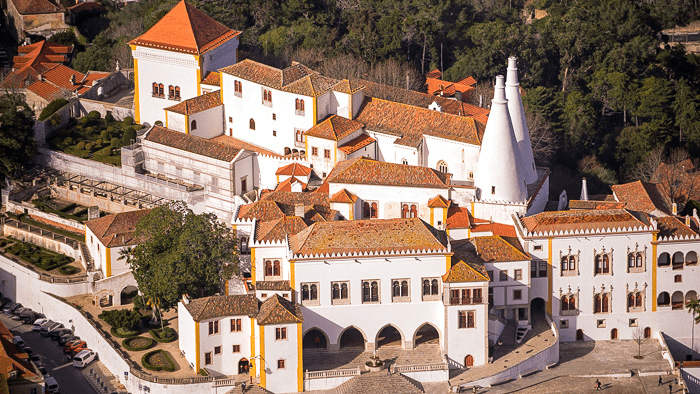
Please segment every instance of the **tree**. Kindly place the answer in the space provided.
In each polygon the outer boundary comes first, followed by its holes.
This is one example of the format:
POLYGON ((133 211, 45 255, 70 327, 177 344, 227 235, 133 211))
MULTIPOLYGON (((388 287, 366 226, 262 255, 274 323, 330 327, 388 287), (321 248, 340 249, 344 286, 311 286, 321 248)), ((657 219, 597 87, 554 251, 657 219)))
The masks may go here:
POLYGON ((659 183, 662 189, 666 192, 673 202, 677 203, 680 211, 688 200, 696 198, 700 188, 700 177, 694 163, 690 159, 688 152, 682 148, 674 148, 659 166, 652 179, 653 182, 659 183))
POLYGON ((548 165, 550 161, 554 156, 559 148, 559 142, 557 137, 554 133, 550 124, 542 115, 536 113, 526 112, 526 122, 528 126, 534 159, 540 165, 548 165))
POLYGON ((691 313, 693 317, 692 327, 690 357, 692 362, 694 358, 694 328, 696 324, 700 322, 700 303, 696 298, 686 303, 686 307, 689 313, 691 313))
POLYGON ((644 358, 645 357, 641 355, 641 347, 645 340, 643 328, 638 328, 633 332, 632 336, 633 340, 638 344, 638 355, 633 357, 640 359, 644 358))
POLYGON ((202 297, 224 292, 225 279, 238 272, 237 243, 235 235, 211 213, 195 214, 182 201, 156 208, 138 222, 134 236, 143 241, 124 255, 130 265, 140 291, 158 314, 175 306, 182 295, 189 294, 195 297, 202 297))
POLYGON ((16 94, 6 94, 0 98, 0 182, 4 182, 6 178, 16 178, 24 167, 30 163, 36 151, 37 143, 33 135, 33 127, 34 123, 33 114, 29 107, 24 100, 24 97, 16 94))

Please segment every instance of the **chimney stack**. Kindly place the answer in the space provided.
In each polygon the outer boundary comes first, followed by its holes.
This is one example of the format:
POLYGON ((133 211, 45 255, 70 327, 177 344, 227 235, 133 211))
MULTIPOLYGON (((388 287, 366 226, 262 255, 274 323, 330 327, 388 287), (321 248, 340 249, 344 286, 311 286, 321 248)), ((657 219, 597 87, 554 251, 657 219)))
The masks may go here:
POLYGON ((688 215, 686 215, 685 222, 686 226, 690 226, 690 216, 688 215))
POLYGON ((589 200, 588 192, 587 187, 587 181, 585 177, 583 177, 582 180, 582 187, 581 191, 580 200, 587 201, 589 200))
POLYGON ((508 59, 507 76, 505 87, 505 94, 508 101, 508 108, 511 119, 513 129, 520 153, 521 161, 520 163, 526 183, 531 184, 537 182, 538 178, 533 156, 532 147, 524 110, 522 102, 518 77, 517 60, 515 56, 508 59))
POLYGON ((76 79, 74 74, 73 73, 70 77, 70 82, 73 87, 76 83, 76 79))
POLYGON ((303 204, 296 204, 295 207, 295 216, 302 217, 302 218, 304 217, 305 209, 303 204))
POLYGON ((675 202, 672 205, 672 211, 673 215, 677 215, 678 214, 677 205, 675 202))

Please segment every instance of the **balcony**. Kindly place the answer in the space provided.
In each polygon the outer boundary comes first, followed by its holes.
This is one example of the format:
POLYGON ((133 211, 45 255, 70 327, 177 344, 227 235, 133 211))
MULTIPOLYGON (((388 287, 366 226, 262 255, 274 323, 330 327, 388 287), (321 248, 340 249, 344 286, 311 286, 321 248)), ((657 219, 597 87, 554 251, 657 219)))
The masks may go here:
POLYGON ((474 305, 483 304, 484 302, 482 297, 473 297, 471 298, 450 298, 450 305, 474 305))

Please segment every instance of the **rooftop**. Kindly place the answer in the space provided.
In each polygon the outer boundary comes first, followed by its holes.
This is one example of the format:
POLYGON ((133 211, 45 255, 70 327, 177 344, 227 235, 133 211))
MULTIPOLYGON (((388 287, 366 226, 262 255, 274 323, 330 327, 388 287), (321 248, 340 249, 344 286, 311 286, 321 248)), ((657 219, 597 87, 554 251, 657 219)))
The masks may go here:
POLYGON ((614 230, 626 228, 646 228, 651 225, 649 218, 645 213, 638 212, 625 209, 606 209, 604 210, 577 210, 544 212, 531 216, 519 219, 522 225, 525 230, 532 233, 561 232, 567 231, 570 233, 577 232, 604 230, 614 230))
POLYGON ((618 185, 613 185, 611 188, 617 200, 626 203, 626 207, 632 210, 640 211, 649 213, 658 210, 669 215, 672 212, 671 201, 669 197, 661 190, 657 184, 640 181, 636 181, 630 183, 618 185))
POLYGON ((11 0, 13 4, 17 10, 21 15, 42 14, 55 13, 60 13, 66 11, 60 4, 57 4, 48 0, 11 0))
POLYGON ((255 242, 272 242, 283 241, 307 228, 308 224, 303 218, 295 216, 287 216, 269 221, 261 221, 257 223, 257 229, 255 233, 255 242))
POLYGON ((167 111, 185 115, 190 115, 211 109, 222 105, 221 96, 221 92, 217 91, 206 93, 183 101, 175 105, 165 108, 163 108, 167 111))
POLYGON ((664 217, 660 217, 656 218, 658 223, 659 235, 658 233, 659 238, 674 238, 678 237, 682 238, 689 237, 693 238, 698 237, 698 233, 692 228, 693 226, 697 230, 697 224, 693 218, 691 221, 690 227, 686 225, 684 221, 679 220, 677 217, 671 216, 664 217))
POLYGON ((294 303, 276 294, 275 294, 263 301, 257 316, 258 325, 302 323, 303 322, 303 318, 300 305, 298 303, 294 303))
POLYGON ((337 141, 354 132, 362 129, 363 125, 356 121, 340 116, 333 114, 321 122, 313 126, 304 133, 305 135, 329 140, 337 141))
POLYGON ((295 63, 285 69, 280 69, 248 59, 221 69, 220 72, 224 73, 280 90, 312 97, 317 97, 331 90, 339 82, 337 80, 323 76, 300 63, 295 63))
POLYGON ((450 182, 450 175, 430 168, 425 167, 382 162, 363 157, 339 162, 325 180, 329 183, 356 184, 429 188, 448 189, 450 182))
POLYGON ((138 244, 138 240, 134 236, 138 221, 150 213, 150 209, 133 211, 107 215, 103 217, 91 220, 85 222, 86 227, 90 229, 105 247, 113 247, 138 244))
POLYGON ((228 162, 232 162, 240 152, 240 149, 213 140, 209 140, 192 135, 179 132, 155 125, 147 133, 145 139, 147 141, 204 156, 217 160, 228 162))
POLYGON ((517 237, 509 237, 495 235, 491 236, 477 237, 470 240, 475 247, 477 255, 485 262, 505 262, 531 260, 529 254, 524 251, 517 237))
POLYGON ((362 134, 354 139, 345 143, 337 148, 347 155, 351 154, 375 142, 377 140, 366 134, 362 134))
POLYGON ((460 260, 451 267, 449 271, 442 276, 443 282, 448 283, 479 282, 488 282, 489 280, 488 274, 482 264, 471 262, 467 262, 463 260, 460 260))
POLYGON ((66 64, 73 51, 73 46, 67 46, 47 41, 41 41, 34 44, 22 46, 18 47, 18 55, 13 58, 14 65, 13 70, 0 84, 0 87, 7 88, 23 88, 38 80, 40 74, 48 70, 58 64, 66 64))
POLYGON ((254 295, 228 295, 224 296, 213 296, 195 299, 184 305, 194 320, 199 321, 221 317, 230 316, 255 316, 258 311, 258 302, 254 295))
POLYGON ((276 171, 275 175, 296 176, 309 176, 311 173, 311 168, 305 166, 295 162, 291 164, 281 167, 276 171))

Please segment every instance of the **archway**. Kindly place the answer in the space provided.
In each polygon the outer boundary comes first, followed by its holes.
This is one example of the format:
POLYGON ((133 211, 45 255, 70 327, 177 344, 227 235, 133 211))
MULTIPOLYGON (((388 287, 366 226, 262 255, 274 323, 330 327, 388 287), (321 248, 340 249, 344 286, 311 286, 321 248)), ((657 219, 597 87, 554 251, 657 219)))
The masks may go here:
POLYGON ((673 269, 682 269, 684 264, 684 254, 681 252, 675 252, 673 256, 672 261, 673 269))
POLYGON ((584 336, 583 331, 582 329, 577 329, 576 334, 576 339, 577 341, 581 341, 584 340, 584 336))
POLYGON ((120 296, 121 304, 123 305, 127 304, 132 303, 134 298, 138 295, 138 290, 136 286, 130 285, 131 286, 127 286, 121 291, 120 296))
POLYGON ((321 330, 316 328, 312 328, 304 334, 303 341, 303 350, 314 349, 326 349, 328 342, 325 334, 321 330))
POLYGON ((696 252, 695 251, 691 251, 687 253, 685 257, 685 261, 686 265, 696 265, 698 262, 698 257, 696 252))
POLYGON ((474 363, 474 360, 472 355, 467 355, 465 358, 465 367, 473 367, 474 363))
POLYGON ((249 361, 245 358, 243 358, 239 361, 238 366, 238 373, 241 374, 245 374, 249 372, 249 361))
POLYGON ((609 339, 613 340, 618 339, 618 330, 615 328, 614 327, 611 331, 611 338, 609 339))
POLYGON ((664 252, 659 255, 658 262, 658 266, 666 266, 670 265, 670 255, 668 252, 664 252))
POLYGON ((652 329, 650 327, 646 327, 644 330, 644 338, 651 338, 652 334, 652 329))
POLYGON ((684 309, 684 305, 683 304, 684 300, 684 296, 682 292, 681 291, 677 291, 675 292, 674 292, 671 299, 672 309, 675 310, 680 310, 684 309))
POLYGON ((402 347, 403 341, 403 336, 397 328, 392 325, 387 325, 382 329, 378 332, 376 339, 376 348, 379 348, 383 346, 390 347, 402 347))
POLYGON ((534 321, 545 321, 545 315, 546 303, 544 299, 537 297, 539 298, 534 298, 531 302, 530 306, 531 318, 531 322, 534 323, 534 321))
POLYGON ((429 324, 430 323, 426 323, 418 328, 414 336, 414 346, 417 346, 423 344, 439 345, 440 339, 439 333, 436 328, 429 324))
POLYGON ((669 292, 662 292, 658 295, 657 300, 657 304, 660 306, 669 306, 670 304, 670 297, 668 293, 669 292))
POLYGON ((686 306, 689 302, 696 300, 697 300, 697 292, 693 290, 691 290, 687 292, 685 296, 685 302, 686 306))
POLYGON ((342 333, 340 337, 339 344, 340 348, 360 348, 364 350, 366 341, 365 337, 357 328, 353 327, 349 327, 342 333))

